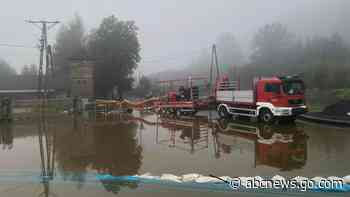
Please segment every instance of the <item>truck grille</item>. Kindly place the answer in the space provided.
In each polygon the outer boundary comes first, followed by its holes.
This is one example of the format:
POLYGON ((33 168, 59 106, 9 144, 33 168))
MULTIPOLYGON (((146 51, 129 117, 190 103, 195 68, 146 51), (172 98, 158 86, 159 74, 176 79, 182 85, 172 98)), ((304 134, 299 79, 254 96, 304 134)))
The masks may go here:
POLYGON ((288 101, 289 105, 304 105, 305 103, 304 104, 304 99, 291 99, 289 100, 288 101))

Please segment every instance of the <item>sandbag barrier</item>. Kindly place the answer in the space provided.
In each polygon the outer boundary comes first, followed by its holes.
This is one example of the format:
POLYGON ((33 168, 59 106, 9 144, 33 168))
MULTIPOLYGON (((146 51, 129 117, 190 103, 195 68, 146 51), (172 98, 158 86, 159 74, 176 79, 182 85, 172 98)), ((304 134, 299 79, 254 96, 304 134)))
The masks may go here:
MULTIPOLYGON (((193 190, 215 191, 218 192, 266 192, 270 194, 274 193, 276 194, 284 192, 301 192, 305 191, 312 192, 350 192, 350 175, 342 177, 337 177, 333 176, 325 178, 321 177, 316 177, 310 178, 298 176, 291 179, 284 178, 283 176, 278 175, 264 178, 259 176, 251 177, 235 177, 223 176, 215 178, 216 177, 207 176, 194 173, 178 176, 171 174, 163 174, 159 176, 155 176, 148 173, 141 175, 119 176, 115 176, 108 174, 95 173, 91 172, 84 175, 85 179, 83 183, 87 184, 96 185, 100 182, 104 183, 125 185, 125 183, 134 183, 140 185, 156 185, 178 189, 193 190), (302 187, 298 188, 282 188, 278 189, 272 188, 246 188, 248 182, 254 180, 277 180, 284 181, 293 180, 300 184, 304 181, 309 180, 318 183, 324 180, 341 180, 344 184, 326 189, 317 187, 317 183, 314 187, 303 190, 302 187), (240 179, 241 183, 240 187, 234 189, 229 181, 240 179)), ((0 184, 3 182, 36 182, 43 183, 41 182, 62 183, 74 183, 77 181, 66 179, 59 175, 59 174, 52 177, 48 176, 40 176, 40 171, 33 170, 21 171, 12 171, 0 170, 0 184)), ((67 171, 66 173, 75 173, 67 171)))
POLYGON ((315 177, 310 179, 306 177, 297 176, 289 180, 279 175, 275 175, 269 179, 265 179, 259 176, 251 177, 237 177, 233 178, 226 176, 218 177, 206 176, 198 174, 186 174, 181 176, 177 176, 172 174, 163 174, 160 176, 154 176, 148 173, 142 175, 124 176, 114 176, 107 174, 98 174, 97 179, 104 181, 129 182, 133 182, 147 184, 156 184, 177 187, 197 189, 203 189, 213 191, 247 191, 245 192, 254 191, 275 191, 277 190, 291 192, 295 191, 332 192, 350 192, 350 175, 342 177, 331 176, 326 178, 320 177, 315 177), (285 187, 275 188, 262 185, 251 185, 250 183, 254 184, 254 180, 261 183, 273 181, 288 182, 295 182, 297 187, 285 187), (325 181, 341 181, 343 184, 337 184, 327 187, 324 185, 325 181), (232 185, 234 180, 239 180, 241 185, 232 185), (307 181, 314 183, 312 186, 302 185, 307 181))

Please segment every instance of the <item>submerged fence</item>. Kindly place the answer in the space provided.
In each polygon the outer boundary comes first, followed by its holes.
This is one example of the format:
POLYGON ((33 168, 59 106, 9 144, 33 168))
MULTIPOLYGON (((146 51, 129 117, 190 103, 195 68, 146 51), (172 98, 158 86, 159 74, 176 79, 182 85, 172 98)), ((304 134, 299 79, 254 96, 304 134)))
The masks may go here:
POLYGON ((12 101, 11 99, 6 97, 7 98, 1 98, 0 101, 0 121, 11 121, 13 117, 12 114, 12 101))

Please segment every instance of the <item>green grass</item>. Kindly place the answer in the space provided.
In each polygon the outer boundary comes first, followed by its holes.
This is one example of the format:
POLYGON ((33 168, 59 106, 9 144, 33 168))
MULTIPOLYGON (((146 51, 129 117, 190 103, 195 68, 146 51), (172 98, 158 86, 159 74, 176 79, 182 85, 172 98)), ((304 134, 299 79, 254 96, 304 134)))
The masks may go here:
POLYGON ((350 100, 350 88, 346 88, 342 89, 337 89, 333 90, 333 91, 337 98, 344 100, 350 100))
MULTIPOLYGON (((51 103, 49 102, 47 106, 44 108, 46 112, 60 112, 64 111, 64 105, 60 103, 51 103)), ((32 107, 32 111, 35 112, 39 112, 39 105, 36 105, 32 107)))
POLYGON ((310 113, 311 112, 319 112, 323 110, 326 106, 336 103, 340 100, 350 100, 350 88, 345 88, 343 89, 335 89, 325 90, 313 89, 307 90, 306 98, 310 113))
POLYGON ((312 103, 308 105, 308 111, 311 112, 321 112, 324 108, 325 106, 319 103, 312 103))

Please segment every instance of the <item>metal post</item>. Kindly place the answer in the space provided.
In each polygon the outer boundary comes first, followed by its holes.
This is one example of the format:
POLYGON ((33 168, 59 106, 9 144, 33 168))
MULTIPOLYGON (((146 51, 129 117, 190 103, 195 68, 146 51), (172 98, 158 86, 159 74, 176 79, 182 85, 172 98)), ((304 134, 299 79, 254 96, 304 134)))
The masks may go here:
POLYGON ((189 76, 190 86, 190 98, 192 102, 193 100, 193 93, 192 90, 193 92, 192 85, 192 78, 193 77, 189 76))
MULTIPOLYGON (((49 75, 50 66, 53 61, 50 57, 51 53, 51 48, 48 44, 47 34, 48 30, 60 22, 58 21, 46 21, 42 20, 38 21, 28 20, 26 22, 33 24, 37 26, 38 24, 42 25, 39 28, 41 29, 40 50, 39 68, 38 79, 38 99, 41 100, 42 98, 42 103, 39 105, 47 104, 48 89, 48 85, 49 75), (43 62, 44 52, 46 56, 46 65, 45 74, 44 76, 43 67, 43 62), (43 77, 44 79, 44 91, 43 88, 43 77), (52 24, 49 26, 47 25, 52 24)), ((52 67, 51 70, 53 70, 52 67)))

